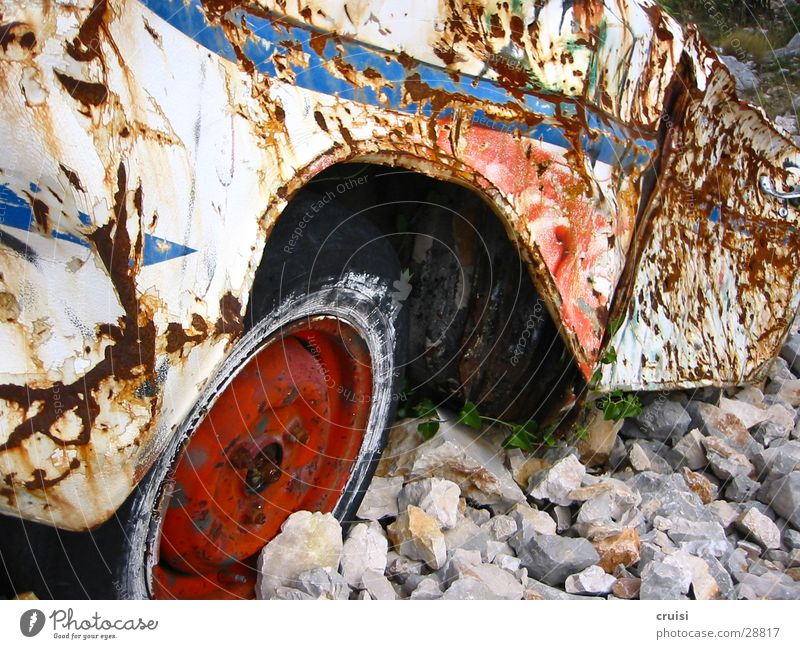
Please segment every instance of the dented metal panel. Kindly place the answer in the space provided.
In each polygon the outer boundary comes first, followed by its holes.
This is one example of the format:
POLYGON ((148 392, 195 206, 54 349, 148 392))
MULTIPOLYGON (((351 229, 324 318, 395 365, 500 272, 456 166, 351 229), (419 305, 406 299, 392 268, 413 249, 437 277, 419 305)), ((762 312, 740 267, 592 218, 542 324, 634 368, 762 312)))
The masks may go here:
POLYGON ((248 289, 250 259, 264 239, 257 222, 263 210, 262 174, 266 170, 251 123, 236 112, 237 103, 248 98, 246 82, 229 83, 236 67, 213 56, 190 40, 161 37, 152 15, 138 4, 66 3, 3 4, 3 30, 10 24, 13 35, 0 50, 3 124, 0 133, 3 160, 0 173, 0 287, 6 308, 0 323, 3 358, 0 368, 0 491, 3 509, 78 530, 98 523, 115 510, 193 401, 193 394, 224 356, 227 343, 240 332, 241 294, 248 289), (241 240, 224 236, 230 229, 241 233, 241 240))
POLYGON ((439 176, 462 178, 453 171, 463 165, 469 175, 463 180, 481 191, 507 215, 519 243, 537 270, 535 278, 542 293, 547 294, 584 373, 589 374, 599 352, 610 300, 623 268, 638 203, 638 177, 652 162, 659 112, 649 101, 662 102, 669 72, 680 49, 679 37, 661 41, 655 33, 675 24, 651 7, 549 2, 544 8, 522 5, 511 11, 505 5, 459 4, 431 5, 410 16, 395 3, 332 3, 254 3, 243 9, 229 9, 234 3, 204 3, 211 16, 219 18, 220 30, 197 34, 191 3, 153 1, 146 3, 185 32, 265 78, 324 93, 368 108, 367 125, 385 129, 385 140, 372 134, 365 140, 351 132, 365 124, 347 108, 348 117, 327 116, 325 104, 312 107, 316 124, 331 134, 335 155, 386 161, 392 153, 412 156, 405 164, 439 176), (413 115, 413 125, 396 130, 396 118, 413 115), (562 61, 560 76, 553 70, 552 61, 562 61))
POLYGON ((605 370, 600 389, 624 385, 690 385, 748 379, 777 347, 797 294, 794 235, 772 214, 778 257, 755 255, 746 222, 726 239, 684 206, 669 180, 683 172, 700 184, 742 140, 744 155, 719 210, 749 219, 773 209, 750 183, 766 162, 777 181, 790 181, 780 166, 798 153, 747 107, 725 119, 715 112, 719 99, 732 100, 729 81, 710 52, 692 34, 687 41, 678 26, 649 0, 605 0, 496 3, 448 0, 407 6, 394 2, 254 2, 243 6, 222 0, 62 0, 28 3, 0 2, 0 343, 7 352, 0 363, 0 509, 77 530, 97 524, 113 512, 167 441, 240 332, 247 296, 270 227, 295 190, 332 163, 357 159, 406 167, 472 187, 494 206, 531 268, 532 277, 587 379, 601 354, 611 311, 628 315, 612 342, 622 362, 605 370), (689 83, 684 113, 673 132, 684 134, 685 148, 668 154, 669 168, 652 196, 643 178, 659 165, 665 109, 678 86, 689 83), (757 258, 761 265, 744 288, 735 283, 734 270, 757 258), (699 223, 702 234, 682 236, 680 248, 665 247, 676 227, 687 233, 699 223), (665 262, 675 269, 666 291, 657 284, 665 262), (723 145, 713 139, 715 119, 727 126, 723 145), (714 351, 702 358, 693 351, 701 339, 714 351), (705 288, 712 275, 728 293, 705 288), (710 260, 703 268, 683 263, 696 257, 710 260), (759 319, 753 335, 743 314, 759 319), (773 315, 763 313, 766 299, 774 299, 773 315), (665 344, 667 328, 682 332, 665 344), (670 353, 655 357, 658 344, 670 353))
POLYGON ((768 178, 785 192, 800 183, 800 152, 788 138, 778 134, 760 109, 742 103, 736 96, 734 79, 697 35, 692 33, 687 46, 682 77, 686 90, 666 119, 670 121, 665 139, 664 160, 658 188, 640 227, 638 251, 632 257, 632 285, 619 302, 621 325, 609 344, 617 350, 618 362, 604 371, 604 382, 629 389, 662 389, 741 384, 758 380, 780 348, 797 310, 800 285, 800 214, 796 207, 761 192, 759 178, 768 178))

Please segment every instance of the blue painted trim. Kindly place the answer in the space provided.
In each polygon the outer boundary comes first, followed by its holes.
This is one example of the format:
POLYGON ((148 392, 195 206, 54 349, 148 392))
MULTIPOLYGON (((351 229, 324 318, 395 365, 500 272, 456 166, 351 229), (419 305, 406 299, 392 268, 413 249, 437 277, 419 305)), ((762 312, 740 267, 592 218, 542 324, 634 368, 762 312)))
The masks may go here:
POLYGON ((145 234, 143 250, 143 266, 148 266, 167 261, 171 259, 188 255, 197 251, 190 247, 158 237, 149 234, 145 234))
MULTIPOLYGON (((403 103, 403 82, 411 74, 418 74, 421 81, 433 89, 449 93, 465 95, 471 99, 498 104, 515 103, 530 113, 552 119, 561 110, 562 114, 575 114, 576 108, 571 102, 558 99, 549 100, 527 93, 522 101, 510 95, 499 83, 483 78, 461 74, 458 82, 443 68, 418 61, 410 72, 381 49, 346 39, 341 40, 344 61, 360 72, 370 67, 393 84, 380 88, 386 101, 381 101, 373 88, 355 86, 329 72, 323 64, 338 54, 333 42, 329 40, 321 56, 309 45, 313 30, 305 25, 281 23, 250 14, 241 9, 234 9, 227 14, 233 23, 246 25, 253 35, 241 49, 259 72, 269 76, 277 75, 272 59, 276 53, 287 54, 286 42, 301 47, 308 60, 308 66, 292 66, 298 87, 335 96, 341 99, 414 114, 419 110, 428 117, 433 113, 430 104, 403 103)), ((656 139, 640 137, 634 130, 622 126, 605 116, 586 108, 587 121, 592 132, 581 134, 581 146, 592 162, 599 161, 631 171, 634 167, 648 165, 656 148, 656 139)), ((139 0, 148 8, 178 30, 209 50, 230 61, 236 61, 235 53, 222 28, 207 23, 199 0, 139 0)), ((474 120, 495 129, 507 132, 518 130, 523 136, 570 150, 572 145, 560 127, 550 124, 540 124, 532 127, 520 122, 499 122, 486 118, 484 111, 476 111, 474 120)), ((439 115, 446 118, 448 111, 443 111, 439 115)))
MULTIPOLYGON (((0 185, 0 225, 31 232, 36 232, 34 216, 32 206, 28 201, 18 195, 6 185, 0 185)), ((143 266, 148 266, 196 252, 193 248, 145 233, 143 248, 143 266)), ((49 233, 54 238, 70 242, 90 249, 90 243, 73 234, 53 230, 49 233)), ((83 212, 78 212, 78 219, 85 226, 91 226, 91 218, 83 212)))

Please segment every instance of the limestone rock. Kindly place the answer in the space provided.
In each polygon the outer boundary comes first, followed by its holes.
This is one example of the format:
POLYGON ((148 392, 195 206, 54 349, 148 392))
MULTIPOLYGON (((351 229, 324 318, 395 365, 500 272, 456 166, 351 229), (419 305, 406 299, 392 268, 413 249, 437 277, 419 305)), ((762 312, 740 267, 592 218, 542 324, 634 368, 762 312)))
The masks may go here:
POLYGON ((596 413, 586 426, 586 436, 578 442, 577 446, 580 453, 581 462, 588 467, 598 466, 607 462, 610 456, 619 431, 623 425, 624 420, 614 421, 605 420, 602 412, 596 410, 596 413))
POLYGON ((366 570, 371 570, 383 574, 386 569, 387 564, 388 542, 379 523, 373 522, 368 525, 363 523, 353 526, 346 541, 344 542, 341 560, 341 571, 348 584, 356 589, 367 588, 362 585, 362 578, 366 570))
POLYGON ((546 500, 561 505, 570 505, 573 501, 567 496, 570 492, 580 487, 585 473, 585 468, 575 456, 570 455, 556 462, 550 467, 534 474, 531 478, 528 487, 528 492, 533 499, 546 500))
POLYGON ((800 549, 800 532, 787 527, 783 531, 783 536, 784 542, 789 549, 796 550, 800 549))
POLYGON ((684 466, 683 475, 688 487, 700 497, 701 501, 705 504, 709 504, 717 498, 718 492, 718 488, 706 477, 699 473, 693 472, 684 466))
POLYGON ((781 542, 781 534, 779 529, 775 523, 755 508, 750 508, 741 514, 737 521, 737 527, 749 538, 754 540, 766 549, 780 548, 781 542))
POLYGON ((403 477, 390 477, 386 478, 377 476, 372 479, 359 508, 357 515, 360 519, 376 521, 385 518, 397 516, 399 512, 398 505, 398 497, 403 485, 403 477))
POLYGON ((531 577, 552 586, 559 586, 563 584, 567 576, 571 575, 597 563, 600 557, 590 542, 582 538, 573 538, 548 535, 534 535, 526 545, 517 548, 517 553, 523 567, 527 568, 531 577))
MULTIPOLYGON (((665 564, 678 567, 687 579, 696 600, 707 600, 718 599, 720 595, 720 588, 715 579, 712 575, 708 563, 703 559, 680 550, 667 556, 664 560, 665 564)), ((682 590, 686 583, 682 582, 682 590)))
POLYGON ((763 480, 773 480, 782 477, 800 469, 800 442, 789 441, 777 446, 773 446, 756 454, 752 460, 757 472, 758 477, 763 480))
POLYGON ((513 600, 517 600, 522 599, 524 589, 521 583, 509 572, 496 565, 488 564, 479 564, 464 568, 462 572, 462 577, 471 577, 484 584, 496 599, 513 600))
POLYGON ((527 582, 523 598, 527 600, 592 600, 603 599, 598 597, 568 594, 563 590, 548 585, 534 579, 529 578, 527 582))
POLYGON ((751 574, 744 574, 736 588, 738 598, 747 600, 764 599, 778 599, 793 600, 800 599, 800 583, 796 582, 788 575, 775 571, 770 571, 761 575, 751 574))
POLYGON ((717 520, 724 528, 728 528, 734 524, 739 515, 739 512, 727 502, 722 500, 718 500, 711 503, 706 507, 713 513, 717 520))
POLYGON ((552 462, 546 459, 530 456, 517 449, 509 449, 507 452, 507 462, 513 478, 522 489, 526 489, 531 476, 536 473, 552 465, 552 462))
POLYGON ((704 522, 690 521, 683 519, 669 519, 658 517, 653 522, 655 528, 666 532, 670 539, 682 549, 691 554, 707 553, 717 557, 724 556, 730 549, 730 544, 721 525, 716 522, 704 522))
POLYGON ((694 429, 678 441, 673 450, 682 458, 682 464, 692 470, 696 470, 705 467, 707 463, 705 452, 702 443, 703 435, 699 430, 694 429))
POLYGON ((322 568, 334 571, 338 569, 343 546, 341 525, 332 514, 313 513, 305 511, 292 513, 282 526, 281 532, 265 546, 259 557, 258 566, 257 595, 264 600, 275 597, 277 588, 281 586, 297 588, 296 579, 300 574, 315 568, 322 568))
POLYGON ((724 413, 733 415, 739 419, 746 429, 751 429, 769 418, 766 409, 735 399, 728 399, 723 397, 720 401, 719 409, 724 413))
POLYGON ((713 405, 699 402, 690 402, 688 409, 693 418, 694 425, 707 437, 723 440, 734 450, 749 456, 754 450, 758 450, 759 446, 752 437, 745 426, 737 416, 726 412, 713 405))
POLYGON ((396 521, 389 526, 387 530, 391 541, 399 553, 411 559, 420 560, 426 563, 432 569, 437 570, 443 567, 445 563, 447 550, 444 537, 437 520, 416 506, 410 505, 407 510, 399 515, 396 521))
POLYGON ((635 418, 641 429, 649 434, 647 438, 658 441, 666 441, 679 438, 686 434, 691 424, 691 418, 685 409, 680 403, 664 398, 658 398, 649 404, 644 406, 640 415, 635 418))
MULTIPOLYGON (((489 510, 481 508, 480 509, 465 505, 463 508, 459 507, 458 511, 471 520, 476 524, 480 526, 488 522, 491 518, 491 513, 489 510)), ((462 498, 459 502, 463 502, 462 498)))
POLYGON ((490 536, 494 540, 500 542, 504 542, 517 531, 517 523, 511 516, 505 515, 500 515, 490 519, 490 520, 481 526, 490 536))
POLYGON ((630 448, 629 455, 629 461, 633 469, 640 472, 651 471, 659 473, 671 473, 671 468, 669 464, 643 440, 633 442, 630 448))
POLYGON ((445 592, 442 599, 447 600, 493 600, 502 599, 494 594, 485 583, 479 580, 474 578, 466 576, 455 581, 445 592))
POLYGON ((640 537, 636 529, 630 527, 619 534, 604 538, 594 542, 594 546, 600 557, 599 566, 609 574, 613 574, 618 565, 628 567, 637 563, 640 558, 640 537))
POLYGON ((715 475, 721 479, 726 480, 733 478, 740 475, 751 476, 754 472, 754 468, 752 464, 745 455, 732 448, 724 439, 713 437, 706 437, 703 441, 704 446, 706 447, 709 466, 715 475))
POLYGON ((452 552, 458 549, 473 550, 483 554, 486 552, 486 546, 490 538, 488 532, 477 525, 470 519, 459 515, 455 528, 444 531, 444 538, 447 551, 452 552))
POLYGON ((330 568, 322 568, 318 567, 301 573, 295 580, 297 590, 307 594, 313 599, 320 600, 349 600, 350 589, 342 576, 330 568))
POLYGON ((611 592, 614 585, 617 580, 597 565, 593 565, 576 574, 571 575, 566 579, 565 586, 565 591, 572 594, 595 595, 605 595, 611 592))
POLYGON ((416 600, 437 600, 442 598, 443 593, 437 580, 429 577, 422 579, 411 594, 409 599, 416 600))
POLYGON ((382 571, 366 570, 363 574, 362 578, 364 590, 370 595, 373 600, 396 600, 396 593, 389 580, 384 575, 382 571))
POLYGON ((725 497, 729 500, 735 502, 744 502, 753 499, 756 495, 761 485, 745 475, 736 475, 728 483, 724 493, 725 497))
POLYGON ((759 493, 759 500, 768 505, 776 512, 785 519, 796 529, 800 530, 800 472, 794 471, 788 475, 782 478, 765 483, 759 493))
POLYGON ((508 513, 515 522, 518 530, 517 534, 521 534, 526 540, 530 538, 533 533, 542 534, 556 534, 556 524, 552 517, 546 513, 535 509, 524 503, 519 503, 508 513))
POLYGON ((676 474, 662 475, 650 472, 645 472, 635 476, 626 483, 641 495, 642 501, 639 508, 641 512, 647 519, 652 521, 656 515, 670 518, 679 518, 695 521, 709 521, 716 520, 703 504, 695 493, 688 489, 682 476, 676 474))
POLYGON ((431 440, 422 443, 415 426, 398 424, 390 430, 390 441, 386 451, 379 467, 380 474, 402 475, 408 478, 437 477, 451 481, 460 487, 463 496, 468 497, 480 505, 501 505, 509 508, 515 503, 524 501, 525 497, 503 462, 503 456, 498 451, 500 441, 487 434, 476 435, 474 430, 458 423, 455 414, 439 408, 440 429, 431 440))
POLYGON ((790 380, 771 381, 765 390, 766 394, 778 396, 782 401, 793 408, 800 406, 800 379, 788 379, 790 380))
POLYGON ((794 375, 800 375, 800 334, 794 334, 787 339, 782 348, 780 355, 787 363, 794 375))
POLYGON ((720 55, 719 58, 731 73, 735 81, 737 91, 741 92, 757 90, 761 84, 760 80, 754 71, 752 63, 749 64, 741 62, 733 56, 720 55))
POLYGON ((418 507, 437 520, 442 528, 448 529, 454 527, 457 519, 460 490, 458 485, 448 480, 437 478, 426 478, 405 484, 398 499, 398 504, 400 511, 404 511, 410 504, 418 507))
POLYGON ((481 565, 483 558, 481 552, 474 550, 466 550, 462 548, 458 548, 453 551, 449 551, 446 565, 436 573, 442 583, 451 583, 463 575, 464 570, 472 566, 481 565))
POLYGON ((424 561, 413 560, 406 557, 391 549, 387 554, 387 566, 385 572, 386 576, 404 583, 409 577, 421 575, 425 566, 424 561))
POLYGON ((620 578, 616 580, 612 588, 612 594, 618 598, 630 600, 639 598, 641 583, 641 579, 628 577, 626 578, 620 578))
POLYGON ((678 599, 688 591, 684 572, 681 568, 658 561, 648 562, 642 570, 641 578, 640 599, 645 600, 673 600, 678 599))

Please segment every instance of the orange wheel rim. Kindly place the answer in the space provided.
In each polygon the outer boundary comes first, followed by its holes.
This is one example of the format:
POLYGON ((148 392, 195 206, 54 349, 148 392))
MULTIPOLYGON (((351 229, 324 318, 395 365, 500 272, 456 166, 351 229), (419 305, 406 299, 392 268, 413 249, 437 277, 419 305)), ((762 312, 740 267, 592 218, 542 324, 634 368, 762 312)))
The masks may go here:
POLYGON ((249 357, 218 396, 177 457, 172 477, 166 484, 157 564, 153 569, 151 589, 154 598, 250 598, 254 596, 256 558, 262 547, 275 536, 290 513, 301 510, 330 512, 338 502, 359 455, 368 423, 372 391, 372 373, 368 346, 350 325, 333 318, 317 318, 290 326, 274 336, 249 357))

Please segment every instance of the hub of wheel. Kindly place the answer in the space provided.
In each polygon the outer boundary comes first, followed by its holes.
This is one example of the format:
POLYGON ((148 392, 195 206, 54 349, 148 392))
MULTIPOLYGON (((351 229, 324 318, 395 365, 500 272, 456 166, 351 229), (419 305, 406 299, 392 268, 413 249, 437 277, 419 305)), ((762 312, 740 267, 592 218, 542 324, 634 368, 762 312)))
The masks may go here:
POLYGON ((356 462, 368 422, 372 389, 372 371, 368 347, 351 326, 335 318, 315 318, 287 327, 250 355, 220 393, 185 444, 176 461, 173 476, 165 492, 157 565, 153 568, 151 589, 155 598, 253 597, 255 563, 260 549, 277 534, 284 520, 296 510, 329 512, 335 507, 356 462))

